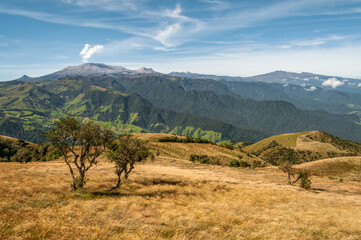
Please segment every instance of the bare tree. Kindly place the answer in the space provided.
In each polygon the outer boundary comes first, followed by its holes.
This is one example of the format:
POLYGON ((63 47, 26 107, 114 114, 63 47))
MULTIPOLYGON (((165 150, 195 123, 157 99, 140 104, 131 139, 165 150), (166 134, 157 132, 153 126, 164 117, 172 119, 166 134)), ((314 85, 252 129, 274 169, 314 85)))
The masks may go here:
POLYGON ((73 180, 72 187, 73 190, 83 188, 86 182, 86 172, 93 166, 97 164, 97 158, 104 152, 106 145, 110 143, 113 136, 113 132, 109 130, 103 130, 97 125, 91 121, 82 124, 76 119, 72 117, 68 117, 57 122, 55 127, 51 129, 47 132, 47 137, 51 144, 60 150, 61 154, 64 158, 64 161, 68 167, 73 180), (74 170, 77 170, 78 174, 76 174, 74 170))
POLYGON ((123 174, 125 179, 127 179, 129 175, 134 168, 134 165, 138 162, 140 162, 151 156, 153 156, 149 150, 145 145, 145 143, 131 135, 125 135, 120 137, 115 141, 114 141, 106 152, 106 155, 109 160, 115 163, 115 172, 117 175, 117 182, 115 186, 110 189, 110 191, 114 190, 120 187, 121 183, 121 175, 123 174))

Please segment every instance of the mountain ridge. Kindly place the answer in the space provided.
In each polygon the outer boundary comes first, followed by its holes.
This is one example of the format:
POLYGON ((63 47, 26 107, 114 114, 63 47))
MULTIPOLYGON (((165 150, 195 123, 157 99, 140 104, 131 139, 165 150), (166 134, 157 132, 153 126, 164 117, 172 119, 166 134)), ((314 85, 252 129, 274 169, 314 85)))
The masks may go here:
POLYGON ((150 68, 142 67, 136 70, 131 70, 121 66, 116 66, 108 65, 101 63, 84 63, 84 64, 73 66, 69 66, 52 73, 38 77, 30 77, 24 74, 21 78, 15 79, 25 81, 38 80, 55 80, 62 77, 71 76, 100 76, 104 75, 111 76, 138 75, 136 74, 161 74, 150 68))

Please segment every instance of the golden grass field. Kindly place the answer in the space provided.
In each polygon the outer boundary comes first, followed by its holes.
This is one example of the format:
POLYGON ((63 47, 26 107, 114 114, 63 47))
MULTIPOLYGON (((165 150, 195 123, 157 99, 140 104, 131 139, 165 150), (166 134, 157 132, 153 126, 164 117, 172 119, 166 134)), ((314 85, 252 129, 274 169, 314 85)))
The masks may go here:
MULTIPOLYGON (((0 163, 0 239, 278 239, 361 239, 361 182, 346 180, 342 182, 321 174, 312 178, 312 188, 309 192, 297 186, 287 185, 287 176, 274 166, 260 169, 245 169, 199 164, 195 164, 180 158, 161 155, 156 159, 137 166, 126 183, 117 191, 110 193, 106 190, 114 185, 116 180, 112 164, 103 160, 88 173, 88 181, 84 191, 70 192, 71 179, 65 164, 60 160, 45 163, 33 162, 27 164, 13 163, 0 163)), ((341 161, 361 161, 360 157, 350 157, 341 161)), ((323 164, 314 162, 320 170, 323 164)), ((302 165, 298 167, 313 167, 302 165)))

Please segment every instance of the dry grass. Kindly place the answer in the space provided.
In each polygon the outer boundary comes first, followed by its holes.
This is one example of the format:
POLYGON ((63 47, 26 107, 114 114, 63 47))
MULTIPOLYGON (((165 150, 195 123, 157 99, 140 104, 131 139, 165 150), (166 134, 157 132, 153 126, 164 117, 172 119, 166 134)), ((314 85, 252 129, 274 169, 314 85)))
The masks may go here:
MULTIPOLYGON (((165 137, 175 136, 171 134, 157 133, 133 133, 134 136, 140 139, 148 142, 147 146, 155 153, 158 151, 161 156, 179 159, 189 160, 191 154, 202 155, 206 155, 218 159, 221 164, 226 165, 233 159, 238 159, 238 156, 242 156, 242 159, 251 163, 254 159, 262 162, 264 161, 256 157, 250 157, 236 149, 232 150, 216 145, 201 143, 187 143, 165 142, 160 142, 156 141, 160 138, 165 137)), ((180 138, 185 138, 182 136, 176 136, 180 138)))
POLYGON ((340 157, 328 159, 319 160, 319 161, 305 163, 298 166, 300 168, 310 171, 312 175, 321 176, 325 176, 336 179, 348 180, 353 181, 357 181, 361 182, 361 157, 358 156, 354 157, 340 157))
POLYGON ((254 144, 248 146, 244 149, 250 152, 254 151, 255 152, 261 149, 266 147, 273 141, 275 141, 279 144, 285 147, 296 147, 296 143, 297 139, 300 135, 305 135, 309 133, 307 132, 305 133, 290 133, 272 136, 268 138, 262 140, 254 144))
POLYGON ((89 173, 90 178, 84 192, 70 192, 70 177, 64 164, 60 162, 19 164, 15 163, 0 163, 0 239, 361 239, 361 184, 353 182, 337 183, 327 178, 314 177, 314 190, 308 191, 286 184, 286 176, 276 168, 253 170, 235 169, 226 167, 192 164, 187 161, 166 157, 158 157, 155 162, 150 162, 137 166, 129 181, 123 185, 119 191, 112 193, 105 191, 116 182, 111 165, 104 162, 89 173))
POLYGON ((316 140, 312 140, 306 137, 308 134, 317 138, 321 133, 317 131, 309 131, 311 132, 290 133, 272 136, 256 143, 246 147, 245 150, 250 152, 254 151, 255 152, 263 148, 268 146, 273 140, 277 142, 280 145, 284 147, 289 147, 300 150, 306 150, 318 152, 322 154, 327 156, 327 152, 346 153, 346 151, 343 151, 328 143, 322 142, 316 140))
POLYGON ((327 157, 327 152, 343 153, 347 153, 347 151, 343 151, 329 143, 321 142, 312 140, 306 137, 306 135, 316 135, 320 132, 311 132, 298 136, 297 139, 295 149, 303 150, 316 151, 320 153, 322 155, 326 155, 327 157))

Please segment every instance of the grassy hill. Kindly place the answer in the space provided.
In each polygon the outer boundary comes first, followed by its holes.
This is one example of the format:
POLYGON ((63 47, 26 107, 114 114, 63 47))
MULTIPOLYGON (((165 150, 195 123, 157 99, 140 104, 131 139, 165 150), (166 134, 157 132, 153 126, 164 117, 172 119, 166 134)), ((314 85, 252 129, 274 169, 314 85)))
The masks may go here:
MULTIPOLYGON (((181 159, 189 162, 191 155, 208 156, 211 160, 211 164, 227 166, 233 159, 239 161, 240 159, 252 165, 256 161, 263 163, 264 161, 255 156, 249 156, 244 152, 242 152, 235 148, 236 149, 231 150, 216 144, 204 143, 190 143, 168 142, 159 142, 158 140, 165 137, 174 137, 174 135, 168 134, 141 133, 140 133, 134 133, 133 135, 140 139, 148 142, 147 144, 150 149, 155 153, 161 156, 168 157, 176 159, 181 159)), ((179 138, 186 138, 183 136, 176 136, 179 138)))
POLYGON ((315 176, 328 177, 333 180, 344 181, 356 181, 361 182, 361 159, 360 155, 355 157, 339 157, 328 159, 324 159, 312 162, 304 163, 297 166, 296 168, 301 169, 308 170, 311 174, 315 176))
POLYGON ((327 133, 316 131, 312 131, 310 132, 292 133, 273 136, 262 140, 254 144, 245 147, 243 150, 257 156, 267 162, 276 165, 284 161, 290 161, 294 163, 299 163, 313 161, 326 158, 342 156, 352 156, 361 155, 361 144, 336 137, 327 133))

